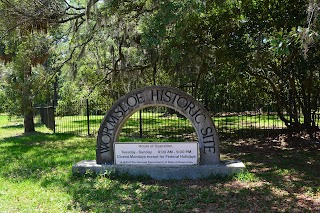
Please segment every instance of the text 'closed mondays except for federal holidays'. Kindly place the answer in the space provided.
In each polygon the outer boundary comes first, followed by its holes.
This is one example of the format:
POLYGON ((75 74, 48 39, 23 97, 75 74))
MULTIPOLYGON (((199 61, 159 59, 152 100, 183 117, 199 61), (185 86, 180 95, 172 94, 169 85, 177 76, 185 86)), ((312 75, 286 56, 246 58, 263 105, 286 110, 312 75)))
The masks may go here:
POLYGON ((174 143, 170 143, 153 143, 149 144, 143 143, 115 143, 115 147, 114 158, 116 164, 169 164, 193 165, 198 163, 198 143, 194 142, 174 143))

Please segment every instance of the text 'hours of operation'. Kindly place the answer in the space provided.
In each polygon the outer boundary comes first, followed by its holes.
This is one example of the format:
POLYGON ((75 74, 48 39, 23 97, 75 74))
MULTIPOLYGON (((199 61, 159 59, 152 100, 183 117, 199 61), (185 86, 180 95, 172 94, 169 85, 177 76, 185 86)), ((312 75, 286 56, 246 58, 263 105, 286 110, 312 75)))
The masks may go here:
POLYGON ((199 148, 197 142, 173 142, 151 143, 139 143, 135 142, 129 143, 127 142, 123 143, 119 142, 114 144, 114 163, 120 165, 150 165, 154 164, 167 165, 194 165, 198 164, 199 160, 199 148))

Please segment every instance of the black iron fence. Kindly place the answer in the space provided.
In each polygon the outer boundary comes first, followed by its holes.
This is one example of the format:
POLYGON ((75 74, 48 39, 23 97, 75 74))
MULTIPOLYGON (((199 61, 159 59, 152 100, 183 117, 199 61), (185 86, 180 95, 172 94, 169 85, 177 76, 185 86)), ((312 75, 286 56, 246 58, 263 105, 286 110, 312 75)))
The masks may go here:
MULTIPOLYGON (((167 140, 169 139, 182 141, 187 140, 196 140, 196 134, 191 122, 182 115, 172 109, 164 107, 149 107, 137 112, 131 116, 123 127, 120 136, 121 140, 131 140, 135 138, 156 140, 167 140)), ((57 133, 70 133, 82 136, 96 136, 102 120, 110 105, 108 104, 98 104, 88 100, 56 106, 36 107, 37 114, 40 115, 42 123, 57 133)), ((230 106, 217 102, 215 106, 217 106, 218 112, 212 113, 212 118, 221 138, 225 136, 229 137, 232 136, 236 137, 257 135, 262 132, 278 129, 283 129, 287 128, 268 104, 248 107, 246 102, 246 107, 236 112, 233 112, 230 106)), ((316 121, 319 123, 319 114, 316 121)), ((240 105, 237 109, 241 109, 240 105)))
POLYGON ((47 127, 55 132, 55 111, 53 106, 40 106, 42 107, 37 107, 35 108, 36 114, 38 114, 40 115, 40 119, 41 123, 45 124, 47 127))

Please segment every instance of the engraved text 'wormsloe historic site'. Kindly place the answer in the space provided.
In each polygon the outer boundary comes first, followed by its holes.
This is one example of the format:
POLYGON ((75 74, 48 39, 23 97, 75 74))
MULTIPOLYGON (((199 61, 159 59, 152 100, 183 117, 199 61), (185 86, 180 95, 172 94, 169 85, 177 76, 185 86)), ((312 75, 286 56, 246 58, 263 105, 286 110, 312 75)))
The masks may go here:
POLYGON ((200 151, 200 164, 215 164, 220 162, 219 143, 216 131, 209 113, 201 104, 190 95, 178 89, 170 87, 155 86, 151 86, 132 91, 121 98, 112 106, 105 116, 101 124, 98 135, 97 141, 96 160, 98 164, 112 163, 113 159, 113 145, 118 139, 122 127, 128 118, 135 112, 144 108, 154 106, 163 106, 172 108, 184 115, 191 122, 197 133, 200 151))

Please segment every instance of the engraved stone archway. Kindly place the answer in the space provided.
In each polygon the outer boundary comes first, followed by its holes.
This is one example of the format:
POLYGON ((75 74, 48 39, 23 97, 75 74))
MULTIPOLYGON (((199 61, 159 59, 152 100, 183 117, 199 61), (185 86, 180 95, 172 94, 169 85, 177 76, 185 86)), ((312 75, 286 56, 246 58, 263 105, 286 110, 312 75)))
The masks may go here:
POLYGON ((200 151, 200 164, 216 164, 220 163, 220 156, 218 136, 210 115, 208 112, 200 103, 187 93, 175 88, 160 86, 151 86, 132 91, 116 101, 104 117, 99 130, 97 139, 96 156, 96 160, 97 164, 112 164, 114 152, 113 147, 114 142, 118 141, 119 135, 123 126, 127 120, 132 114, 141 109, 153 106, 163 106, 172 108, 184 115, 192 124, 197 134, 200 151))

